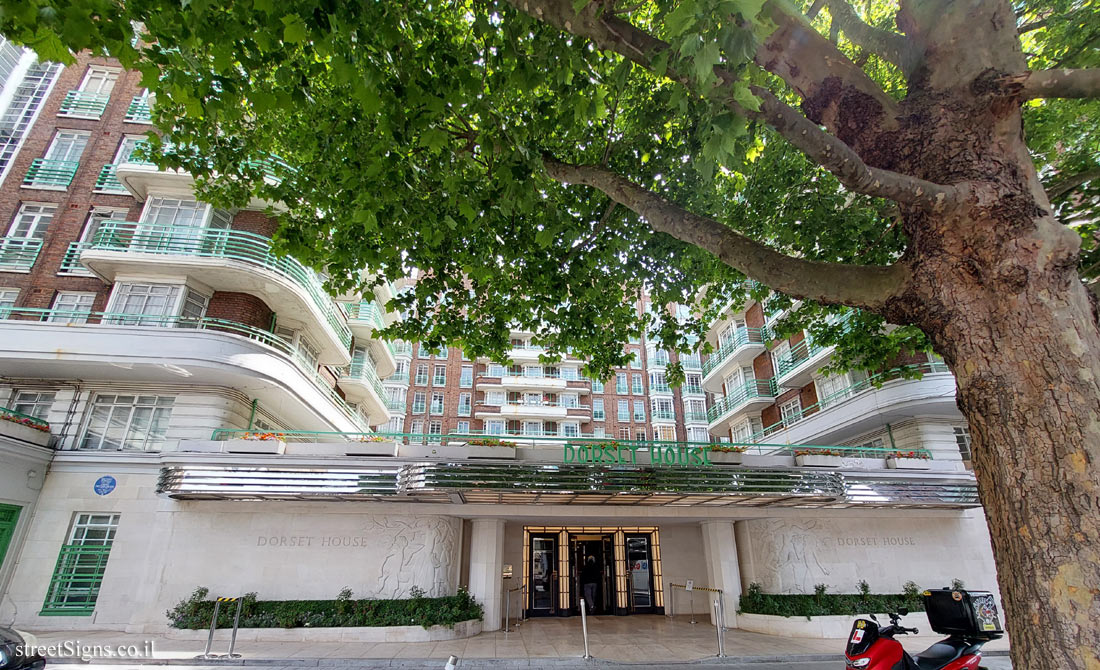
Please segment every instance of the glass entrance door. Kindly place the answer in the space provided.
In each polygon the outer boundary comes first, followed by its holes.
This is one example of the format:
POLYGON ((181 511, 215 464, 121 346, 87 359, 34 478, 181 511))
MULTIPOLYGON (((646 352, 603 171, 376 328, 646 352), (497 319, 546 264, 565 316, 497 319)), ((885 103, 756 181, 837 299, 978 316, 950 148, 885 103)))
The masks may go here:
POLYGON ((528 616, 547 616, 555 614, 557 609, 558 577, 556 568, 557 562, 557 535, 532 535, 530 539, 530 578, 528 600, 528 616))
POLYGON ((596 535, 587 534, 571 536, 570 569, 573 586, 571 604, 572 613, 579 615, 581 598, 586 599, 587 613, 591 615, 610 614, 614 612, 615 606, 613 536, 609 533, 596 535))
POLYGON ((651 547, 651 539, 649 534, 638 535, 626 535, 625 540, 626 560, 628 575, 628 594, 630 601, 631 610, 635 612, 650 612, 655 606, 653 594, 653 559, 651 547))

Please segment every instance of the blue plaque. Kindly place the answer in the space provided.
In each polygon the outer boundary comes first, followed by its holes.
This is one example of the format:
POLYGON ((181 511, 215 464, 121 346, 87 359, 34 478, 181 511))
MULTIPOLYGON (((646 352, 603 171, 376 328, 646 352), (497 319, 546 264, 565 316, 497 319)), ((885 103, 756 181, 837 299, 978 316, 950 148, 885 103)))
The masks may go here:
POLYGON ((94 484, 93 488, 96 494, 103 496, 110 494, 117 487, 117 480, 112 476, 106 475, 99 478, 94 484))

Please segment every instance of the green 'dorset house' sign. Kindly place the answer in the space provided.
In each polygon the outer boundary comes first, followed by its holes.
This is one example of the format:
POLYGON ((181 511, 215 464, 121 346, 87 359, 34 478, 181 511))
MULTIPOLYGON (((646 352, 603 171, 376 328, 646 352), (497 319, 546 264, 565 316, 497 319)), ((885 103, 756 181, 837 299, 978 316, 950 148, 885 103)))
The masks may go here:
POLYGON ((639 452, 648 452, 649 464, 655 466, 712 466, 709 456, 709 448, 689 446, 663 446, 655 443, 647 446, 626 445, 612 442, 583 445, 566 444, 563 448, 563 463, 588 463, 630 465, 637 465, 639 452))

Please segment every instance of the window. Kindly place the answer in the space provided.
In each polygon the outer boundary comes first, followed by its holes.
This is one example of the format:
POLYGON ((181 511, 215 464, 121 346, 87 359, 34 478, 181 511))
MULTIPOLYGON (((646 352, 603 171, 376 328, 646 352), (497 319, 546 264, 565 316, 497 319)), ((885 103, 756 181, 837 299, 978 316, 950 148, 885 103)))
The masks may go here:
POLYGON ((137 147, 146 140, 144 137, 139 135, 126 135, 121 140, 112 164, 118 165, 123 163, 130 162, 131 157, 137 147))
POLYGON ((710 438, 709 431, 704 427, 687 427, 688 441, 693 442, 711 442, 710 438))
POLYGON ((459 386, 462 388, 471 388, 473 384, 473 365, 463 365, 461 369, 459 386))
POLYGON ((393 434, 400 434, 403 432, 404 424, 404 418, 400 416, 393 417, 385 424, 383 432, 393 434))
POLYGON ((491 377, 497 378, 505 376, 505 369, 503 365, 492 363, 487 366, 486 376, 491 377))
POLYGON ((412 407, 411 411, 415 414, 423 414, 426 409, 426 394, 422 391, 414 391, 412 407))
POLYGON ((407 392, 407 388, 403 387, 386 387, 388 408, 394 411, 404 412, 406 406, 407 392))
POLYGON ((56 205, 50 204, 22 203, 9 229, 7 237, 12 238, 35 239, 44 239, 46 230, 56 213, 56 205))
POLYGON ((127 315, 127 319, 120 317, 116 321, 127 324, 148 325, 172 325, 162 318, 155 317, 175 316, 181 288, 179 285, 160 284, 133 284, 125 283, 116 285, 107 311, 127 315), (142 315, 151 318, 141 319, 142 315))
POLYGON ((501 435, 505 434, 505 420, 487 420, 485 423, 485 433, 489 435, 501 435))
POLYGON ((48 161, 57 161, 78 162, 89 139, 90 133, 83 131, 58 130, 44 158, 48 161))
POLYGON ((655 426, 655 439, 658 441, 662 441, 671 442, 676 440, 675 426, 669 425, 661 425, 659 426, 655 426))
POLYGON ((816 390, 819 401, 819 405, 823 408, 833 405, 849 397, 858 390, 857 385, 867 378, 865 373, 854 371, 846 374, 828 375, 814 380, 816 390))
POLYGON ((129 213, 124 209, 103 208, 97 207, 91 210, 82 233, 80 241, 88 243, 94 241, 96 233, 104 222, 111 220, 124 221, 129 213))
POLYGON ((47 319, 49 322, 82 324, 86 323, 92 309, 96 294, 89 292, 67 292, 63 291, 56 294, 52 307, 52 312, 47 319))
POLYGON ((424 433, 424 422, 421 420, 413 420, 411 423, 410 434, 418 437, 409 439, 411 443, 419 443, 423 444, 424 440, 422 436, 424 433))
POLYGON ((563 422, 561 425, 561 435, 567 437, 572 437, 574 438, 579 436, 579 424, 571 422, 563 422))
POLYGON ((703 390, 701 384, 701 375, 692 373, 689 373, 685 375, 684 385, 681 390, 684 395, 703 395, 703 390))
POLYGON ((797 396, 779 406, 782 421, 785 426, 789 426, 802 418, 801 410, 802 410, 800 397, 797 396))
POLYGON ((7 318, 10 316, 12 308, 14 307, 19 294, 19 289, 0 289, 0 318, 7 318))
MULTIPOLYGON (((0 71, 0 82, 6 82, 10 85, 4 96, 10 93, 1 123, 3 128, 0 132, 0 182, 5 178, 13 157, 22 145, 28 134, 29 129, 36 119, 43 106, 43 102, 61 70, 61 64, 39 61, 35 62, 34 57, 20 47, 16 47, 0 35, 0 47, 8 57, 15 57, 15 49, 19 52, 19 60, 28 56, 30 64, 20 82, 18 77, 10 77, 0 71)), ((2 68, 6 70, 11 61, 7 61, 2 68)))
POLYGON ((604 402, 603 398, 596 398, 592 400, 592 418, 596 421, 602 421, 605 419, 604 402))
POLYGON ((562 407, 569 408, 575 408, 579 407, 579 402, 577 394, 570 393, 560 395, 560 403, 562 407))
POLYGON ((438 386, 442 386, 446 385, 446 365, 435 365, 433 373, 433 385, 438 386))
POLYGON ((651 393, 671 393, 671 387, 668 383, 664 371, 649 372, 649 388, 651 393))
POLYGON ((194 200, 156 197, 152 197, 147 200, 145 208, 141 216, 142 223, 158 226, 186 228, 203 228, 206 224, 207 214, 209 206, 194 200))
POLYGON ((409 362, 404 359, 397 359, 394 373, 384 381, 391 381, 397 383, 407 383, 409 368, 409 362))
POLYGON ((458 416, 468 416, 471 414, 472 394, 468 392, 459 393, 458 408, 458 416))
POLYGON ((414 381, 414 385, 427 385, 428 381, 428 365, 422 363, 417 365, 416 373, 414 381))
POLYGON ((81 449, 158 451, 163 446, 174 401, 173 397, 149 395, 111 395, 97 395, 93 402, 88 425, 80 444, 81 449))
POLYGON ((732 442, 743 443, 754 441, 754 436, 762 430, 762 423, 760 419, 756 417, 750 417, 731 427, 730 434, 732 442))
POLYGON ((641 354, 640 350, 632 350, 628 353, 633 353, 633 357, 630 362, 630 369, 641 369, 642 367, 641 354))
POLYGON ((968 461, 972 460, 971 435, 968 426, 953 426, 954 436, 963 460, 968 461))
POLYGON ((456 433, 461 435, 465 435, 470 434, 470 422, 467 420, 458 420, 456 426, 456 433))
POLYGON ((561 366, 561 378, 567 381, 577 381, 579 378, 578 369, 574 366, 561 366))
POLYGON ((45 420, 54 401, 55 393, 51 391, 21 391, 14 393, 11 408, 15 411, 26 415, 45 420))
POLYGON ((434 420, 429 422, 428 426, 429 442, 438 444, 440 441, 439 437, 442 433, 442 421, 434 420))
POLYGON ((541 422, 537 421, 523 421, 522 430, 523 435, 534 436, 539 436, 543 434, 543 426, 541 422))
POLYGON ((662 398, 653 398, 651 402, 652 419, 656 420, 673 420, 675 417, 672 398, 660 397, 662 398))
POLYGON ((621 422, 626 422, 630 420, 630 408, 628 400, 618 400, 617 405, 617 420, 621 422))
POLYGON ((652 367, 664 367, 669 365, 670 361, 670 356, 667 350, 650 348, 649 353, 649 365, 652 367))
POLYGON ((80 92, 109 96, 119 76, 120 70, 113 68, 106 68, 94 66, 90 66, 79 88, 80 92))
POLYGON ((600 380, 591 380, 592 392, 598 394, 604 393, 604 382, 600 380))
POLYGON ((442 415, 444 412, 444 394, 440 392, 433 392, 431 399, 430 413, 434 415, 442 415))
POLYGON ((489 406, 503 406, 506 402, 506 393, 503 391, 488 391, 485 395, 485 404, 489 406))
POLYGON ((592 435, 595 438, 602 438, 606 437, 606 432, 604 426, 598 426, 593 428, 592 435))
POLYGON ((626 427, 620 427, 618 430, 618 439, 624 441, 630 441, 631 437, 631 433, 630 428, 626 427))
POLYGON ((701 399, 689 399, 684 401, 685 417, 685 422, 707 422, 705 401, 701 399))
POLYGON ((48 615, 92 615, 102 582, 107 561, 120 518, 119 514, 76 513, 67 542, 63 545, 50 582, 41 614, 48 615))
POLYGON ((632 394, 637 395, 641 395, 644 393, 643 386, 643 378, 641 374, 634 374, 632 380, 632 394))
POLYGON ((646 416, 645 403, 641 400, 635 400, 633 403, 633 420, 636 422, 645 422, 646 416))
POLYGON ((298 334, 297 351, 308 367, 316 369, 318 367, 320 354, 319 349, 309 340, 304 335, 298 334))
POLYGON ((791 346, 789 340, 782 340, 776 343, 771 353, 776 378, 790 368, 791 346))
POLYGON ((616 394, 626 394, 628 391, 628 378, 626 373, 616 373, 616 394))

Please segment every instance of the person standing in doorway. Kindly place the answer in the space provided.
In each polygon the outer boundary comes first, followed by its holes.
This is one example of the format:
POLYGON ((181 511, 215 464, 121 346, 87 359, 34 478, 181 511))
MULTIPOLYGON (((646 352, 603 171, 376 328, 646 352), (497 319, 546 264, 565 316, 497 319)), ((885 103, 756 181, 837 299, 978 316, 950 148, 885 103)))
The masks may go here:
POLYGON ((600 572, 594 556, 588 556, 581 572, 581 580, 583 588, 583 593, 587 608, 590 613, 595 613, 595 600, 598 586, 600 579, 600 572))

